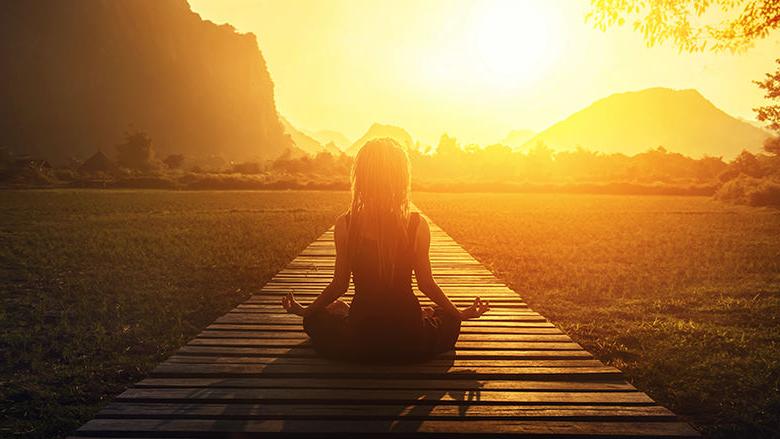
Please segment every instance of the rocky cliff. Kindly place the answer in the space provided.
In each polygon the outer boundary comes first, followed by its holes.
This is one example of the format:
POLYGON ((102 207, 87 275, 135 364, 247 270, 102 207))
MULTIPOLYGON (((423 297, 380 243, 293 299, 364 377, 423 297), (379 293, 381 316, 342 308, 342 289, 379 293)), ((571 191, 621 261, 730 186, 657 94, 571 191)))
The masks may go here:
POLYGON ((0 144, 17 154, 29 154, 60 162, 70 157, 84 158, 98 149, 111 151, 131 126, 149 133, 160 153, 181 153, 194 156, 220 155, 228 159, 271 158, 279 155, 292 144, 280 125, 275 106, 273 84, 254 34, 239 34, 230 25, 216 25, 193 13, 185 0, 141 0, 125 1, 103 0, 8 0, 0 3, 0 102, 0 144))

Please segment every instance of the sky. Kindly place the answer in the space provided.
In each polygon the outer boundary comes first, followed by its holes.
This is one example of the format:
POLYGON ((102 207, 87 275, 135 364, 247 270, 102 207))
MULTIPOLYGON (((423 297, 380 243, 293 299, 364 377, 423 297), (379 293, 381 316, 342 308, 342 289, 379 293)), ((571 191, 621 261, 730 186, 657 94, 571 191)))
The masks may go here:
POLYGON ((188 0, 193 10, 214 23, 229 23, 240 32, 254 32, 274 82, 277 110, 297 127, 308 131, 337 130, 355 141, 374 122, 402 126, 424 144, 435 145, 443 132, 454 136, 463 144, 491 144, 502 140, 510 130, 530 129, 538 132, 609 94, 660 86, 678 89, 695 88, 727 114, 754 121, 753 108, 764 103, 762 92, 753 82, 776 68, 774 61, 780 53, 780 36, 776 32, 743 53, 680 53, 671 45, 647 48, 640 35, 627 26, 601 31, 585 20, 591 4, 585 0, 188 0))

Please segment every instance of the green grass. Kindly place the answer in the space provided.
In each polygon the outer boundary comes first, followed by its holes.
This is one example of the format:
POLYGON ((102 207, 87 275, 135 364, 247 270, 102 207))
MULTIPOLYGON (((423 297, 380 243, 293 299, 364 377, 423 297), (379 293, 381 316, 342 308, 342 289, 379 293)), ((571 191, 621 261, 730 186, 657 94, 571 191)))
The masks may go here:
POLYGON ((94 415, 99 406, 131 384, 213 320, 247 298, 329 226, 348 203, 348 194, 341 192, 204 192, 55 190, 51 191, 0 191, 0 389, 0 437, 56 438, 67 434, 94 415))
POLYGON ((528 301, 530 306, 550 319, 600 359, 623 370, 632 383, 695 425, 710 437, 780 437, 780 211, 729 206, 698 197, 495 194, 420 194, 413 196, 417 206, 528 301))

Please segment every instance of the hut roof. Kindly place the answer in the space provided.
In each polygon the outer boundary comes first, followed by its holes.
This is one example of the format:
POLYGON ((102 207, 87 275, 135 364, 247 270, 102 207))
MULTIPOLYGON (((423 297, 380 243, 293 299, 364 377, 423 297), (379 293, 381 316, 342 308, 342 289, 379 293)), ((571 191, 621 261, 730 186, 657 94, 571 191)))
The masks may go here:
POLYGON ((115 163, 111 160, 101 151, 98 151, 85 161, 78 169, 81 172, 86 172, 90 173, 97 172, 108 172, 116 169, 115 163))

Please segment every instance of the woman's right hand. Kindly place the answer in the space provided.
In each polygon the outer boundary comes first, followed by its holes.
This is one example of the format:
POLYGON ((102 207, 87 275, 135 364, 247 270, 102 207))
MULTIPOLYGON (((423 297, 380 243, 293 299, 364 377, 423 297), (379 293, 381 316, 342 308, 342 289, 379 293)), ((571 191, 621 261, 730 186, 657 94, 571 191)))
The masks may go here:
POLYGON ((299 304, 294 297, 293 293, 289 293, 284 297, 282 299, 282 306, 288 313, 297 315, 303 317, 306 313, 306 308, 299 304))
POLYGON ((479 318, 481 316, 490 309, 488 301, 482 301, 478 296, 474 301, 472 305, 460 311, 461 320, 466 320, 479 318))

